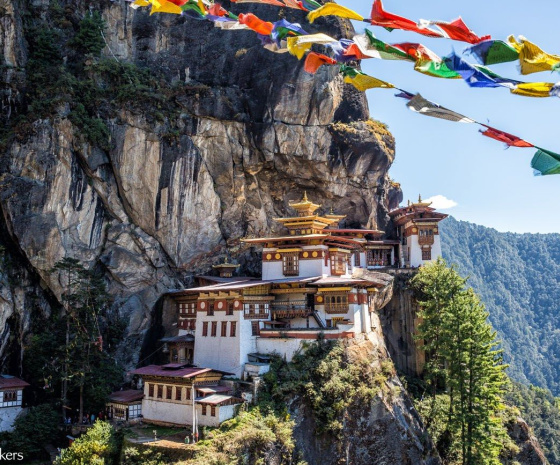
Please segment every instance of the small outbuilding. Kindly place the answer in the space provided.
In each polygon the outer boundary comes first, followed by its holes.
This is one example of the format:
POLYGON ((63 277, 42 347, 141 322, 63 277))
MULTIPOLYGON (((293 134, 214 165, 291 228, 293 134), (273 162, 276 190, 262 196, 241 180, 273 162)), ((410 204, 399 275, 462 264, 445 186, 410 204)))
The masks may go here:
POLYGON ((114 392, 109 395, 109 400, 107 404, 107 415, 109 419, 125 421, 132 421, 142 417, 142 400, 144 396, 144 392, 141 390, 124 390, 114 392))
POLYGON ((0 374, 0 432, 13 430, 14 423, 16 419, 22 411, 23 391, 30 384, 16 377, 4 374, 0 374))

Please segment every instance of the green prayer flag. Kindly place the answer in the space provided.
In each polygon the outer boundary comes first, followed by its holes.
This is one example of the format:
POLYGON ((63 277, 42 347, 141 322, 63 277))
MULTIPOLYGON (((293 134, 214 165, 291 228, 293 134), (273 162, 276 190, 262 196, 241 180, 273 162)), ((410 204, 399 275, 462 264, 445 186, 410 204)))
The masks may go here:
POLYGON ((531 167, 536 171, 535 175, 545 175, 560 174, 560 155, 541 148, 537 147, 538 150, 535 154, 531 162, 531 167))
POLYGON ((434 77, 449 79, 460 79, 462 78, 460 74, 448 68, 444 61, 439 62, 431 60, 418 60, 415 65, 414 69, 419 72, 434 77))

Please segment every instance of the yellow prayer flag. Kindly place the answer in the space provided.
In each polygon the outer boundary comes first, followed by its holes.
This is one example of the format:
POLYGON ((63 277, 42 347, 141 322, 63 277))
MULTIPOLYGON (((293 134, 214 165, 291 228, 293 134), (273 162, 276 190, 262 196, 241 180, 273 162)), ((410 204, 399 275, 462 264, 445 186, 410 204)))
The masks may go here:
POLYGON ((547 83, 541 82, 539 83, 524 83, 516 85, 514 88, 510 89, 511 93, 518 95, 532 97, 550 97, 550 92, 554 85, 554 83, 547 83))
POLYGON ((206 14, 206 8, 202 0, 198 0, 198 6, 200 10, 203 14, 206 14))
POLYGON ((289 52, 296 57, 301 60, 307 51, 310 50, 313 44, 324 44, 334 42, 337 40, 325 34, 319 33, 314 34, 292 37, 287 37, 287 47, 289 52))
POLYGON ((310 23, 312 23, 319 17, 330 15, 338 16, 344 18, 357 20, 361 21, 365 19, 360 15, 354 11, 341 5, 334 3, 327 3, 319 8, 310 12, 307 17, 310 23))
POLYGON ((349 83, 353 85, 360 91, 364 91, 368 89, 375 88, 394 88, 394 86, 389 83, 364 74, 358 74, 354 77, 346 76, 345 75, 344 82, 349 83))
POLYGON ((508 39, 509 44, 519 53, 519 57, 521 72, 524 75, 544 71, 552 71, 560 67, 560 56, 546 53, 536 45, 530 42, 522 36, 519 37, 519 43, 512 34, 508 39))
POLYGON ((154 13, 161 13, 182 14, 182 9, 178 6, 173 3, 166 0, 149 0, 152 6, 150 13, 151 16, 154 13))
POLYGON ((135 9, 136 9, 140 7, 146 7, 150 5, 150 2, 146 0, 135 0, 135 1, 131 3, 131 7, 135 9))

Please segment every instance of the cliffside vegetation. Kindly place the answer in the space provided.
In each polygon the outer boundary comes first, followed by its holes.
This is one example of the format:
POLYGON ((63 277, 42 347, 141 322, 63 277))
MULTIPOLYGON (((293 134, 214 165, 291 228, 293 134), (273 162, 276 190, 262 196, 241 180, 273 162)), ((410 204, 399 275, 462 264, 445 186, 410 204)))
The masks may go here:
POLYGON ((458 271, 464 276, 470 276, 469 283, 480 296, 489 312, 489 318, 501 341, 509 374, 514 380, 550 389, 554 395, 560 395, 560 234, 524 234, 502 233, 492 229, 457 220, 451 217, 441 223, 443 256, 451 264, 456 264, 458 271))
POLYGON ((523 417, 531 427, 539 442, 547 458, 551 465, 560 465, 560 399, 553 397, 549 390, 533 386, 526 386, 517 382, 513 382, 510 387, 506 395, 506 400, 509 404, 514 405, 518 408, 523 417))
POLYGON ((74 420, 80 421, 84 414, 97 413, 104 410, 107 395, 122 383, 123 369, 114 359, 114 353, 122 336, 125 325, 116 312, 110 310, 110 298, 106 291, 104 282, 98 272, 87 270, 74 259, 65 259, 56 264, 52 272, 57 275, 64 289, 62 308, 47 321, 35 322, 36 331, 25 346, 24 369, 25 378, 31 383, 35 403, 51 403, 57 406, 64 417, 69 416, 74 420))

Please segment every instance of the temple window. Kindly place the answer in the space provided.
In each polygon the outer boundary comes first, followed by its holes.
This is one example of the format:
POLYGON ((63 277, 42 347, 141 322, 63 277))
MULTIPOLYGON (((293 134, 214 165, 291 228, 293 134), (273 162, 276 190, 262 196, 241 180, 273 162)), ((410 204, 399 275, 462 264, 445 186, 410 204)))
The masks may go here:
POLYGON ((366 257, 367 266, 390 266, 391 256, 391 251, 386 249, 371 249, 367 250, 366 257))
POLYGON ((299 276, 299 252, 291 252, 289 253, 285 253, 282 255, 283 265, 283 272, 284 276, 299 276))
POLYGON ((360 253, 359 251, 355 251, 354 254, 354 266, 360 266, 360 253))
POLYGON ((166 399, 171 400, 172 398, 172 386, 166 386, 166 399))
POLYGON ((234 321, 232 321, 230 327, 230 337, 235 337, 236 335, 236 322, 234 321))
POLYGON ((211 407, 211 416, 214 416, 212 417, 216 416, 216 408, 213 404, 211 407))
POLYGON ((233 309, 234 311, 233 302, 232 303, 231 301, 227 303, 226 311, 226 315, 233 315, 233 309))
POLYGON ((331 266, 331 275, 342 275, 346 273, 346 265, 347 263, 345 255, 340 253, 333 252, 330 254, 331 266))
POLYGON ((212 321, 211 332, 211 337, 216 337, 217 333, 217 323, 215 320, 213 323, 212 321))
POLYGON ((422 248, 422 260, 431 260, 431 247, 427 248, 422 248))
POLYGON ((162 399, 163 397, 163 385, 158 385, 157 388, 157 397, 158 399, 162 399))
POLYGON ((148 384, 148 397, 154 397, 154 385, 152 384, 148 384))
POLYGON ((259 302, 257 303, 244 303, 244 319, 265 319, 269 317, 269 302, 259 302))
POLYGON ((325 297, 325 313, 346 313, 348 310, 348 294, 326 294, 325 297))
POLYGON ((207 415, 207 406, 208 405, 204 404, 202 406, 202 415, 205 416, 207 415))
POLYGON ((8 390, 3 392, 3 402, 13 402, 17 400, 17 390, 8 390))
POLYGON ((203 322, 202 335, 202 336, 206 337, 208 334, 208 323, 207 321, 203 322))
POLYGON ((182 393, 182 387, 176 387, 175 394, 175 400, 180 401, 181 401, 182 393))
POLYGON ((221 324, 221 337, 226 337, 227 333, 227 321, 222 321, 221 324))
POLYGON ((212 302, 208 304, 208 308, 207 315, 209 316, 213 316, 214 314, 214 303, 212 302))
POLYGON ((260 334, 260 329, 259 322, 252 322, 251 326, 252 330, 252 336, 259 336, 260 334))
POLYGON ((421 245, 432 245, 434 242, 434 236, 433 229, 431 228, 420 228, 418 232, 418 243, 421 245))

